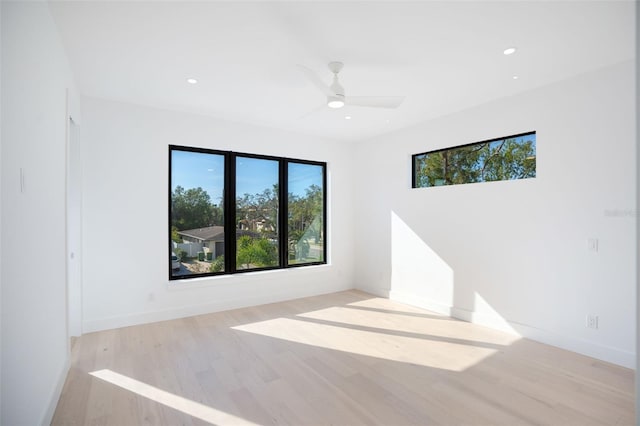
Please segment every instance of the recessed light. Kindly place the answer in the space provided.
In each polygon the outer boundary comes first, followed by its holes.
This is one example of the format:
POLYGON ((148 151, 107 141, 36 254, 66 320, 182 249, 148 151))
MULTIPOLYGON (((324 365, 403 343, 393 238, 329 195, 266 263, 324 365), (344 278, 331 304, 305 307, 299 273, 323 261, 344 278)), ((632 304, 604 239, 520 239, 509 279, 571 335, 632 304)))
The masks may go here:
POLYGON ((516 80, 520 77, 516 75, 515 75, 511 78, 513 78, 513 80, 516 80))
POLYGON ((352 117, 348 115, 344 117, 346 121, 347 120, 351 120, 352 118, 352 117))
POLYGON ((187 78, 186 82, 187 81, 190 84, 197 84, 198 82, 198 80, 194 78, 187 78))
POLYGON ((503 51, 504 55, 510 55, 516 52, 517 49, 515 47, 512 47, 508 48, 503 51))

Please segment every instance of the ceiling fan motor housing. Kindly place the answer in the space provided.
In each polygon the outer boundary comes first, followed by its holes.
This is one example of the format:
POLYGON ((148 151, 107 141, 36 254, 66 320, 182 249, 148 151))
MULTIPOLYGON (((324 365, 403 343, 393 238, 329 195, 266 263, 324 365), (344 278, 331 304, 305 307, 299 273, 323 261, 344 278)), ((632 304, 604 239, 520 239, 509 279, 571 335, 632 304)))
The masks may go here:
POLYGON ((340 72, 342 69, 344 65, 342 62, 337 61, 333 61, 328 64, 328 66, 332 73, 336 74, 340 72))

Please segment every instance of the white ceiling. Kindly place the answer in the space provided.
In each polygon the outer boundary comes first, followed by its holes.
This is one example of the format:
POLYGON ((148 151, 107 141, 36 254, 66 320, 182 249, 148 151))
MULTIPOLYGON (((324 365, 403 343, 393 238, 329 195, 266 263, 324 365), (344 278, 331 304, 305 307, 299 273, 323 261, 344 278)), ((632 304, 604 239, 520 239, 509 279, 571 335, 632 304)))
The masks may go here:
POLYGON ((85 95, 207 115, 229 120, 263 125, 344 140, 360 140, 589 71, 634 58, 635 25, 633 1, 534 1, 470 2, 446 1, 381 2, 377 1, 256 2, 116 1, 51 2, 51 9, 58 26, 81 93, 85 95), (295 64, 303 64, 317 71, 329 84, 331 76, 326 63, 336 60, 346 63, 340 77, 348 95, 405 95, 405 102, 396 110, 349 107, 334 111, 324 106, 325 96, 306 80, 295 64), (503 49, 514 45, 519 49, 514 55, 504 56, 503 49), (199 79, 197 86, 185 83, 188 76, 199 79))

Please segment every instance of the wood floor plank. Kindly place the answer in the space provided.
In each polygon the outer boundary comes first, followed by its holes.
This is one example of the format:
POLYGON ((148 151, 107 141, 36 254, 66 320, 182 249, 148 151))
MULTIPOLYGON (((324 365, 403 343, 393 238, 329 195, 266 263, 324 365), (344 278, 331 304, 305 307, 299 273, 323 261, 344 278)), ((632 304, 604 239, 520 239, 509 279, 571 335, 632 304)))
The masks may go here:
POLYGON ((635 423, 633 371, 564 350, 489 329, 357 291, 344 292, 88 334, 73 341, 71 367, 53 419, 53 425, 161 425, 246 424, 307 425, 631 425, 635 423))

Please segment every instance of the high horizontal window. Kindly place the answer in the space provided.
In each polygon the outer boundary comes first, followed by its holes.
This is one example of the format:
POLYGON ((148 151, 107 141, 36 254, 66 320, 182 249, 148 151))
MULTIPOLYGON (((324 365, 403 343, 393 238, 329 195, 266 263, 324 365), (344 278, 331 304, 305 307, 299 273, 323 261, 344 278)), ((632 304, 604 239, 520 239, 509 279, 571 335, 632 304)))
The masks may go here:
POLYGON ((326 263, 326 163, 240 153, 175 146, 169 146, 169 279, 180 279, 249 271, 293 267, 326 263))
POLYGON ((420 154, 412 155, 412 187, 417 188, 480 182, 534 178, 536 174, 536 131, 527 133, 509 136, 420 154))

